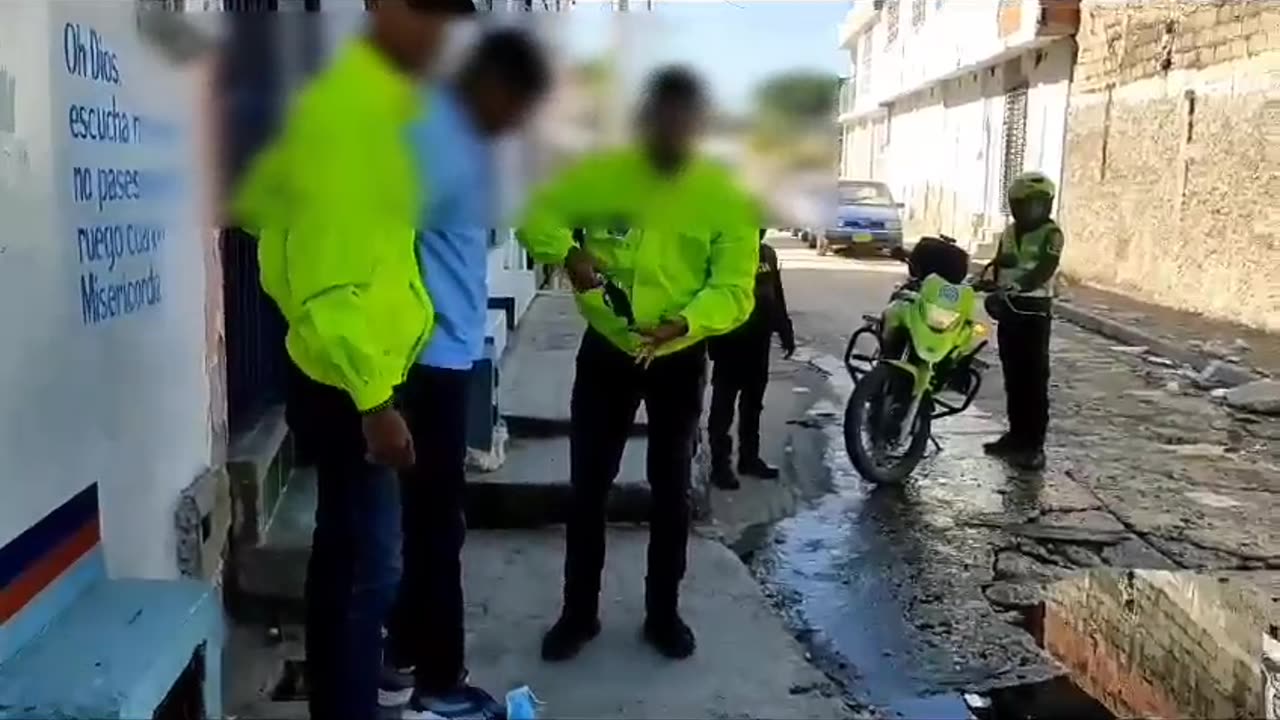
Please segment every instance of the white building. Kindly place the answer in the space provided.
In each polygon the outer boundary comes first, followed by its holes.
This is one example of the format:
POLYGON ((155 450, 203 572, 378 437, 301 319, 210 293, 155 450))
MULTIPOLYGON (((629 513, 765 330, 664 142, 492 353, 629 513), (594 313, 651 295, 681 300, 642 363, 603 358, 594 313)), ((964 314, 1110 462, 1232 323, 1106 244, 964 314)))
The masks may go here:
POLYGON ((909 237, 942 232, 955 237, 979 253, 987 251, 1004 224, 1003 188, 1016 173, 1035 168, 1059 179, 1061 175, 1069 85, 1075 58, 1074 34, 1080 20, 1076 0, 861 0, 853 5, 839 29, 839 44, 850 52, 849 74, 840 95, 839 118, 842 132, 839 168, 842 178, 884 180, 904 206, 904 230, 909 237))

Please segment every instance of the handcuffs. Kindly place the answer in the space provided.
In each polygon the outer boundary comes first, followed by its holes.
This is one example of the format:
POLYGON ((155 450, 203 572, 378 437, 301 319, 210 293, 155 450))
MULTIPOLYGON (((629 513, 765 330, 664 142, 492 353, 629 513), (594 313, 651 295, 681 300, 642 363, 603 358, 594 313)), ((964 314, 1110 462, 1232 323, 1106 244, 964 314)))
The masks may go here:
MULTIPOLYGON (((634 310, 627 293, 606 274, 597 270, 596 277, 603 295, 604 303, 615 315, 624 320, 629 331, 637 332, 637 325, 634 310)), ((656 349, 646 344, 636 358, 637 364, 642 364, 647 368, 654 358, 656 349)), ((585 250, 585 230, 578 228, 573 231, 573 236, 576 243, 585 250)))

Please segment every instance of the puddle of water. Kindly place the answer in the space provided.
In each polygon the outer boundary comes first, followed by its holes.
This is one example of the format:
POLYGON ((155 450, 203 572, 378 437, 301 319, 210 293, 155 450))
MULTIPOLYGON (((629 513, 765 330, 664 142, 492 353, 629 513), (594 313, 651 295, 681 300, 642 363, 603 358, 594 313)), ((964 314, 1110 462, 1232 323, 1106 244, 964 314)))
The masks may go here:
MULTIPOLYGON (((885 558, 892 539, 881 534, 879 523, 864 521, 870 490, 853 470, 844 451, 839 427, 827 427, 826 466, 831 469, 832 492, 811 509, 776 526, 758 564, 769 585, 779 594, 794 625, 823 668, 853 689, 858 701, 872 705, 894 717, 970 720, 973 716, 960 694, 939 693, 931 681, 906 667, 916 649, 916 631, 906 620, 894 587, 903 577, 878 571, 875 563, 864 562, 867 557, 885 558)), ((899 500, 891 489, 878 494, 872 504, 893 505, 899 500)))
POLYGON ((953 654, 907 611, 922 574, 928 574, 945 555, 967 551, 934 541, 934 532, 954 527, 954 508, 959 504, 973 511, 1008 511, 1017 494, 1006 491, 1010 480, 996 464, 982 456, 980 443, 998 432, 999 424, 978 409, 938 424, 944 451, 925 462, 905 488, 870 488, 853 469, 844 450, 839 420, 851 383, 834 357, 816 355, 806 358, 813 366, 830 370, 836 401, 819 401, 809 411, 814 427, 822 427, 826 438, 824 456, 831 492, 809 509, 752 538, 754 565, 795 631, 820 666, 847 687, 858 702, 872 706, 891 717, 969 720, 1027 720, 1034 718, 1109 720, 1113 716, 1066 679, 991 692, 983 708, 972 708, 961 694, 944 688, 962 686, 959 663, 953 664, 953 654))
POLYGON ((1115 716, 1103 705, 1081 690, 1067 678, 1057 678, 1046 682, 1003 689, 992 692, 986 699, 990 707, 974 710, 974 716, 980 720, 1115 720, 1115 716))

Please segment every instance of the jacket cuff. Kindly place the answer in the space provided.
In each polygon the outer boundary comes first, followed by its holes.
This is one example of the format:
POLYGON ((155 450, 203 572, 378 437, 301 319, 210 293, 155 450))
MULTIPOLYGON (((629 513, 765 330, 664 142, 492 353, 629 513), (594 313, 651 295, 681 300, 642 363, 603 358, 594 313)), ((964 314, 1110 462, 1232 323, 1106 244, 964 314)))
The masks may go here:
POLYGON ((391 405, 393 401, 393 388, 377 385, 370 385, 359 389, 350 389, 350 393, 358 411, 363 414, 379 411, 391 405))
POLYGON ((679 317, 683 319, 688 327, 684 337, 691 338, 703 337, 705 333, 705 327, 697 321, 695 315, 692 315, 687 311, 679 313, 679 317))

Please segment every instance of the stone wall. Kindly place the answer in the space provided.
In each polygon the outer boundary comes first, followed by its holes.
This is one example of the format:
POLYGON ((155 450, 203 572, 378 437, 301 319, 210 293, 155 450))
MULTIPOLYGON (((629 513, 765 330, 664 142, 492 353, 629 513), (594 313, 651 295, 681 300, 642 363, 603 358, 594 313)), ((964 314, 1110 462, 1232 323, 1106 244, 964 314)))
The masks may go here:
POLYGON ((1086 0, 1083 7, 1068 125, 1061 215, 1069 237, 1063 267, 1068 276, 1153 302, 1267 330, 1280 331, 1280 202, 1280 32, 1280 3, 1258 1, 1113 3, 1086 0))

